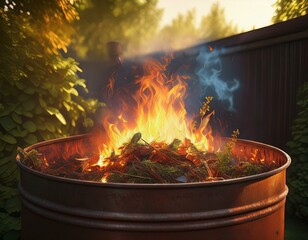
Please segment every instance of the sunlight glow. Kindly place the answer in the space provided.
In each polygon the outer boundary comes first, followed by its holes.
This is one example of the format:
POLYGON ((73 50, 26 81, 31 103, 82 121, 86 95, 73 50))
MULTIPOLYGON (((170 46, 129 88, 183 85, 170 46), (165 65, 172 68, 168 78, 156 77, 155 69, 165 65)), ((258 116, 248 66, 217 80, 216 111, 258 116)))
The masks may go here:
POLYGON ((161 27, 171 23, 172 19, 176 18, 178 14, 185 14, 188 10, 195 9, 196 13, 197 25, 199 25, 202 17, 208 14, 212 6, 215 2, 219 2, 220 6, 225 9, 225 15, 227 20, 237 25, 239 30, 243 31, 247 31, 258 28, 264 27, 272 24, 271 19, 273 16, 275 10, 273 6, 275 0, 257 0, 259 1, 251 0, 160 0, 158 3, 158 7, 164 9, 163 17, 161 23, 161 27))

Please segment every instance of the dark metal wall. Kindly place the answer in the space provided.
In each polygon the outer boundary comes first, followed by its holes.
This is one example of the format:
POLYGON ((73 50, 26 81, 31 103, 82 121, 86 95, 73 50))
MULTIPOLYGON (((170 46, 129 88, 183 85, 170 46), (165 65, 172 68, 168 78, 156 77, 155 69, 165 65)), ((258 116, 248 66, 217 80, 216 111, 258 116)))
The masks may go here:
POLYGON ((221 55, 224 67, 223 72, 225 76, 229 75, 234 76, 240 81, 241 85, 239 91, 235 95, 235 107, 237 111, 234 116, 232 125, 238 127, 241 131, 241 137, 255 140, 271 144, 284 149, 286 143, 290 137, 290 129, 297 113, 296 102, 296 97, 298 89, 306 81, 308 81, 308 15, 288 22, 278 24, 258 30, 253 31, 210 43, 208 44, 219 48, 226 47, 225 53, 221 55))
POLYGON ((237 77, 241 81, 241 86, 238 94, 235 94, 235 105, 238 110, 236 120, 244 138, 248 138, 272 144, 283 148, 290 135, 290 128, 296 115, 296 96, 298 89, 304 82, 308 80, 308 39, 294 41, 278 44, 267 47, 263 47, 248 51, 235 53, 224 57, 224 62, 230 62, 234 66, 237 77))

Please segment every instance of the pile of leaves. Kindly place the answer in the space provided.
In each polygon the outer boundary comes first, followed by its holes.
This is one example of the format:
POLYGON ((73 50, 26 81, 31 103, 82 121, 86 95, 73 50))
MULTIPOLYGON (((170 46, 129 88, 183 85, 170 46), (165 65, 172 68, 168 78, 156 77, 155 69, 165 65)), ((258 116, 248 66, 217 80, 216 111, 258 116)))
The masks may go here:
POLYGON ((96 165, 100 157, 98 154, 88 157, 78 155, 74 155, 67 159, 62 159, 49 163, 35 150, 26 153, 20 148, 19 153, 20 161, 27 166, 45 173, 57 176, 84 180, 123 183, 177 183, 200 182, 221 180, 242 177, 256 174, 272 170, 275 166, 266 164, 261 161, 256 160, 252 161, 247 157, 242 159, 238 158, 232 154, 232 149, 235 145, 239 131, 234 131, 231 139, 225 145, 223 151, 217 153, 202 151, 196 148, 190 140, 186 139, 183 142, 175 138, 172 143, 168 144, 164 142, 156 142, 148 143, 142 137, 140 133, 136 133, 129 142, 124 144, 120 149, 120 154, 111 153, 109 157, 103 159, 103 166, 96 165))

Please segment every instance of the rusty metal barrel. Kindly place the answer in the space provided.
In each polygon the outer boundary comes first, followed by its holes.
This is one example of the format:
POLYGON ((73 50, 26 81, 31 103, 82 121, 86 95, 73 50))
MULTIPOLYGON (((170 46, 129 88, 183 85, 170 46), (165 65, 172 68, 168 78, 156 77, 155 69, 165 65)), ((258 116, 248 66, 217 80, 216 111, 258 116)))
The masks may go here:
MULTIPOLYGON (((286 184, 286 169, 291 161, 288 155, 275 147, 255 142, 244 140, 238 140, 237 145, 244 150, 253 147, 265 152, 278 163, 278 167, 271 171, 256 175, 234 179, 212 182, 169 184, 126 184, 93 182, 63 178, 44 174, 29 168, 18 162, 21 172, 20 184, 19 188, 22 196, 22 239, 41 240, 65 240, 71 239, 78 240, 95 240, 99 239, 110 240, 131 240, 148 240, 157 239, 164 240, 181 239, 239 240, 243 239, 256 240, 284 240, 284 209, 286 196, 288 192, 286 184)), ((73 153, 76 142, 88 143, 91 148, 91 142, 86 134, 67 138, 41 142, 30 147, 25 150, 35 149, 51 154, 55 146, 61 147, 65 145, 73 153)))

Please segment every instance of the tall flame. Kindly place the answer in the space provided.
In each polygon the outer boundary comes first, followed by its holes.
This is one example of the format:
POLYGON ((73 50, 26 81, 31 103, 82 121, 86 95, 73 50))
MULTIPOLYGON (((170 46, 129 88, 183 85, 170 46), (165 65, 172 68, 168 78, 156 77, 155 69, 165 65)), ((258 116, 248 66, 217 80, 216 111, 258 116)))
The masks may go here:
MULTIPOLYGON (((211 150, 211 144, 213 141, 209 124, 209 119, 214 112, 204 116, 200 121, 199 127, 194 126, 192 117, 188 117, 184 102, 186 95, 188 76, 182 76, 175 74, 167 75, 166 67, 170 59, 164 58, 163 63, 156 60, 148 60, 143 63, 143 76, 137 79, 133 85, 138 87, 134 92, 124 91, 116 96, 114 103, 110 105, 106 111, 102 120, 102 124, 106 132, 107 139, 101 154, 106 157, 114 151, 119 153, 119 147, 130 140, 133 135, 138 132, 142 133, 142 138, 148 142, 157 141, 164 141, 170 144, 175 138, 183 141, 188 138, 197 148, 205 150, 211 150)), ((100 160, 102 166, 103 161, 100 160)))

